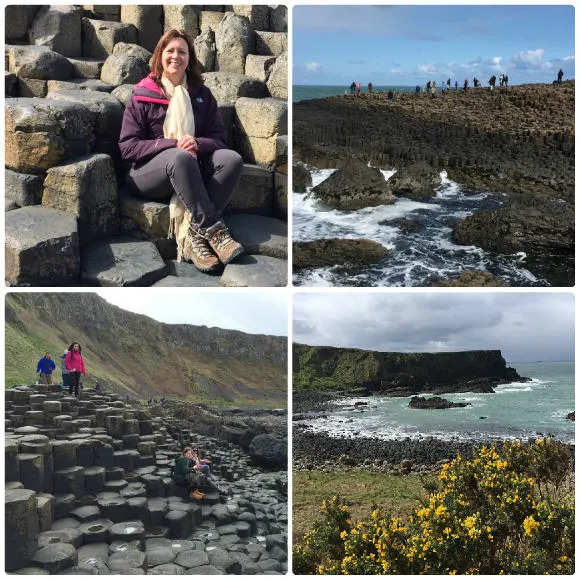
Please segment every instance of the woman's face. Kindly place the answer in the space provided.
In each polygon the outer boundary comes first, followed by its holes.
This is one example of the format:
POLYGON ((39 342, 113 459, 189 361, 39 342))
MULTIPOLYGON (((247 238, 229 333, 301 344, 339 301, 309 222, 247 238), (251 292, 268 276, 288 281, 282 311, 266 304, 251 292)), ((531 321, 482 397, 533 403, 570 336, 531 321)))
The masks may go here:
POLYGON ((175 38, 165 47, 161 58, 163 70, 166 76, 173 82, 178 81, 179 83, 182 81, 189 63, 189 55, 187 43, 183 38, 175 38))
POLYGON ((73 346, 73 350, 75 351, 79 351, 79 344, 75 343, 73 346))

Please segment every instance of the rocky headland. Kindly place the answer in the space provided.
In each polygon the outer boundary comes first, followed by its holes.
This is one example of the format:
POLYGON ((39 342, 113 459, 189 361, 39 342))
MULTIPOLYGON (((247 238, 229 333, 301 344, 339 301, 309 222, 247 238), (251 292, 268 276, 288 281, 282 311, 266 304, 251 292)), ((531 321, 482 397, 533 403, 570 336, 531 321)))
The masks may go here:
POLYGON ((436 394, 466 392, 492 393, 494 386, 510 382, 530 380, 519 375, 515 369, 508 367, 499 350, 428 353, 408 353, 382 352, 345 348, 309 346, 295 343, 293 347, 293 391, 339 390, 345 392, 362 392, 405 397, 425 392, 436 394))
POLYGON ((417 396, 413 396, 408 404, 409 408, 417 409, 436 410, 455 408, 463 408, 472 405, 469 403, 456 403, 440 397, 429 397, 431 398, 417 396))
POLYGON ((475 245, 496 253, 525 252, 528 256, 527 267, 554 285, 574 285, 574 144, 575 138, 574 115, 575 83, 570 81, 558 85, 520 85, 493 91, 485 90, 451 91, 434 99, 409 93, 397 93, 392 105, 388 105, 386 94, 377 93, 335 97, 297 102, 293 106, 294 161, 320 168, 348 169, 353 161, 369 163, 378 168, 399 170, 391 186, 393 194, 419 200, 433 196, 438 172, 446 170, 451 179, 469 188, 507 194, 506 202, 499 210, 480 212, 459 221, 454 230, 454 241, 460 244, 475 245))
POLYGON ((129 404, 113 393, 82 392, 78 398, 70 396, 60 387, 35 385, 8 389, 5 394, 5 513, 6 571, 19 574, 201 574, 275 574, 287 571, 287 507, 286 434, 282 415, 261 411, 250 412, 231 409, 223 414, 173 400, 162 406, 129 404), (170 476, 174 458, 185 445, 198 444, 203 457, 208 458, 220 486, 230 491, 227 498, 210 491, 200 500, 192 500, 170 476))
POLYGON ((5 142, 5 226, 6 281, 9 286, 285 286, 287 277, 287 6, 98 5, 74 6, 11 5, 6 7, 5 142), (146 201, 133 196, 124 183, 126 169, 117 147, 124 110, 135 84, 149 73, 149 62, 156 44, 166 29, 183 29, 192 37, 205 82, 218 102, 219 112, 228 132, 228 146, 240 153, 244 161, 242 176, 226 210, 225 220, 233 235, 245 246, 248 255, 223 269, 220 275, 210 276, 199 273, 192 264, 176 262, 176 243, 168 238, 169 204, 146 201))

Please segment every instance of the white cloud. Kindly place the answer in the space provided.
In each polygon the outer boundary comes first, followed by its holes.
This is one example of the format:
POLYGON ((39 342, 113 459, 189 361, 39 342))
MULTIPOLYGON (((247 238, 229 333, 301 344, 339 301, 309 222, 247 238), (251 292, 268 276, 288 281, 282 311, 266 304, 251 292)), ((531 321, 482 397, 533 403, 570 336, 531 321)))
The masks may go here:
POLYGON ((501 63, 502 57, 500 56, 496 56, 491 59, 492 64, 496 65, 500 65, 501 63))
POLYGON ((545 64, 543 58, 544 50, 540 48, 534 50, 522 51, 512 57, 512 61, 517 68, 528 69, 537 69, 542 68, 545 64))
POLYGON ((428 74, 437 72, 437 68, 436 66, 431 64, 426 64, 428 65, 418 65, 418 70, 423 73, 427 73, 428 74))
POLYGON ((563 62, 564 61, 574 60, 576 58, 573 55, 571 56, 567 56, 563 58, 563 62))
POLYGON ((318 62, 309 62, 311 63, 306 63, 306 69, 311 72, 318 72, 322 66, 322 64, 318 62))

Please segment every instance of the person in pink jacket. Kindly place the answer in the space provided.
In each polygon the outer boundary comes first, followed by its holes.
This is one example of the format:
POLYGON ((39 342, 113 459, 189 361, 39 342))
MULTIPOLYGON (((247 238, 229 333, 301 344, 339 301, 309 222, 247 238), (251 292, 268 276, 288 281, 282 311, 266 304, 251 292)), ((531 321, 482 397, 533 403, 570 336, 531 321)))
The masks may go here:
POLYGON ((81 353, 82 349, 79 343, 73 342, 68 349, 68 353, 65 360, 65 365, 69 372, 69 394, 72 395, 74 389, 74 393, 78 398, 79 392, 80 374, 87 375, 85 368, 84 361, 81 353))

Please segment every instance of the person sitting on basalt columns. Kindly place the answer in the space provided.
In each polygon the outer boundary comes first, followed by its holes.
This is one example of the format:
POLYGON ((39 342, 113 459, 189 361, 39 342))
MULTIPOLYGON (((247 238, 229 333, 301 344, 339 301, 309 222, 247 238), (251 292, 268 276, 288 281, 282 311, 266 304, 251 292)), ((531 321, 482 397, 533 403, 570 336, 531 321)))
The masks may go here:
POLYGON ((40 382, 45 385, 49 385, 52 384, 52 373, 56 368, 55 362, 51 359, 51 355, 48 352, 38 361, 36 373, 39 374, 40 382))
POLYGON ((85 368, 84 360, 82 356, 82 350, 81 345, 77 342, 73 342, 68 349, 68 354, 66 355, 65 364, 69 372, 69 394, 72 395, 74 388, 74 393, 77 398, 79 395, 79 385, 81 389, 80 378, 81 373, 86 376, 87 374, 85 368))
POLYGON ((210 461, 206 459, 201 459, 199 456, 199 450, 194 447, 187 457, 193 461, 194 469, 205 476, 205 480, 210 488, 216 491, 221 495, 225 495, 226 491, 220 488, 212 475, 210 467, 210 461))
POLYGON ((151 73, 134 87, 133 94, 125 109, 119 143, 122 157, 130 166, 126 181, 139 197, 154 201, 170 201, 170 221, 169 236, 176 238, 178 260, 190 260, 202 272, 214 271, 231 262, 243 253, 243 246, 233 239, 221 218, 224 211, 241 176, 243 161, 240 155, 227 147, 227 132, 220 116, 216 99, 204 84, 191 39, 184 31, 170 30, 161 37, 151 59, 151 73))

